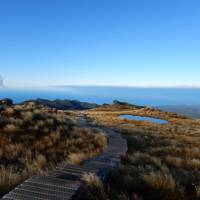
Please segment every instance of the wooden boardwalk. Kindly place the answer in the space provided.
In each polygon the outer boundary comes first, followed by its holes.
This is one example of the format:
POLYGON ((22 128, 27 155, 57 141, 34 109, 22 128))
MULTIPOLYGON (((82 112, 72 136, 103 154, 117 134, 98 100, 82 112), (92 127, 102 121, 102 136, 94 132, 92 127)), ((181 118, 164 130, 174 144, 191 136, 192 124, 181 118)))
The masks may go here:
POLYGON ((105 130, 106 134, 108 138, 108 148, 100 155, 92 159, 87 161, 81 166, 64 163, 56 168, 56 169, 45 176, 35 176, 28 179, 23 183, 18 186, 3 197, 2 199, 7 200, 66 200, 73 199, 73 196, 77 193, 80 188, 82 184, 81 179, 82 175, 86 173, 94 173, 98 175, 102 180, 104 180, 110 169, 119 165, 121 156, 126 154, 127 148, 127 144, 125 139, 119 134, 111 130, 105 130))

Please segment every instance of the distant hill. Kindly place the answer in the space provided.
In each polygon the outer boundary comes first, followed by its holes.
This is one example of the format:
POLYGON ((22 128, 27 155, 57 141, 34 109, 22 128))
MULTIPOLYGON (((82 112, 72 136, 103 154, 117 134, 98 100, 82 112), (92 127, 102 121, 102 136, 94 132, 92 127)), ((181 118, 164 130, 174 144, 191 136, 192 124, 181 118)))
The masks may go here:
POLYGON ((29 102, 33 102, 37 104, 47 106, 51 108, 54 108, 62 110, 79 110, 92 109, 98 107, 98 104, 85 102, 81 102, 76 100, 62 100, 58 99, 54 100, 50 100, 42 99, 39 98, 35 100, 29 100, 22 103, 23 104, 29 102))
POLYGON ((165 111, 178 113, 179 114, 188 116, 194 118, 200 118, 200 105, 168 105, 164 106, 159 106, 155 108, 158 108, 165 111))

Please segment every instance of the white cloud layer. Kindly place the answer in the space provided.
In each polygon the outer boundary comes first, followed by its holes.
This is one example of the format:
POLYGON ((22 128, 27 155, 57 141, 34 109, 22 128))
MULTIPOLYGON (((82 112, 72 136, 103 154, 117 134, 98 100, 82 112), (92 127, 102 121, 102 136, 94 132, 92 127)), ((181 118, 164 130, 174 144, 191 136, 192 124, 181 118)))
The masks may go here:
POLYGON ((1 75, 0 76, 0 87, 3 87, 3 79, 1 75))

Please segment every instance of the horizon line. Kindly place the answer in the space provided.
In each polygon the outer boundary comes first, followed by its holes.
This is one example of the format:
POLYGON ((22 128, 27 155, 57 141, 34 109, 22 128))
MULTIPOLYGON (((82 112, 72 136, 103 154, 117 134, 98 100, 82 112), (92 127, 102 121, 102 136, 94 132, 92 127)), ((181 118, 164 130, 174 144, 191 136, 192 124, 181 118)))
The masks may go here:
POLYGON ((47 87, 120 87, 129 88, 127 87, 132 88, 200 88, 200 86, 193 86, 181 85, 167 86, 165 85, 161 86, 157 85, 159 86, 155 85, 150 86, 144 85, 145 86, 139 85, 140 86, 132 85, 76 85, 71 84, 67 85, 52 85, 47 87))
POLYGON ((141 86, 143 85, 138 86, 134 85, 81 85, 71 84, 67 84, 65 85, 49 85, 33 86, 19 86, 5 85, 2 87, 0 87, 2 89, 6 89, 19 88, 44 88, 55 87, 59 88, 64 87, 105 87, 122 88, 142 88, 146 89, 157 88, 172 88, 189 89, 200 89, 200 86, 181 85, 174 85, 169 86, 163 85, 164 86, 155 85, 149 86, 145 85, 141 86))

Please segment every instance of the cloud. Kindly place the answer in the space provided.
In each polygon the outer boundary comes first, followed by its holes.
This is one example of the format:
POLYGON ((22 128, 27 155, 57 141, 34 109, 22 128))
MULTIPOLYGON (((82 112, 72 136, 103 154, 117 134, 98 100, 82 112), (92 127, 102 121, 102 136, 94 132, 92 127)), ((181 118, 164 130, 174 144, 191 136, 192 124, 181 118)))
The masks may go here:
POLYGON ((4 86, 3 81, 3 79, 1 75, 0 76, 0 87, 3 87, 4 86))

